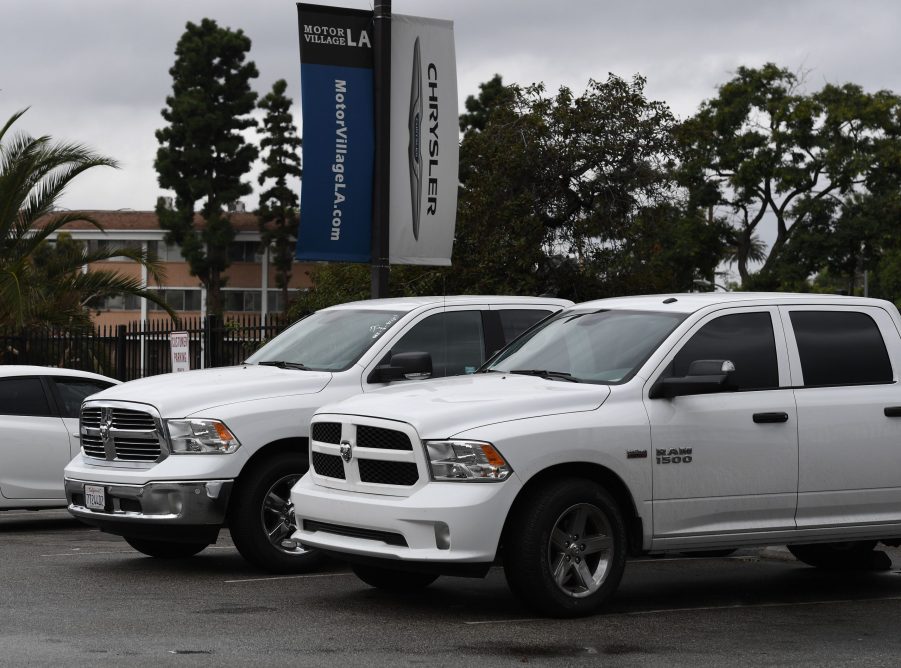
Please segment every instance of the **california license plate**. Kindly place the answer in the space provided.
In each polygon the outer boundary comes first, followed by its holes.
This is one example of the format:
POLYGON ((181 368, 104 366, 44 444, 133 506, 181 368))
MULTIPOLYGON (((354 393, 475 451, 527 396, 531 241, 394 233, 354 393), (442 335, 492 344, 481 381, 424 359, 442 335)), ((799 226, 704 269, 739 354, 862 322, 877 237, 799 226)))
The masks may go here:
POLYGON ((101 510, 105 510, 106 506, 105 497, 105 489, 103 486, 85 485, 84 488, 86 507, 90 509, 101 510))

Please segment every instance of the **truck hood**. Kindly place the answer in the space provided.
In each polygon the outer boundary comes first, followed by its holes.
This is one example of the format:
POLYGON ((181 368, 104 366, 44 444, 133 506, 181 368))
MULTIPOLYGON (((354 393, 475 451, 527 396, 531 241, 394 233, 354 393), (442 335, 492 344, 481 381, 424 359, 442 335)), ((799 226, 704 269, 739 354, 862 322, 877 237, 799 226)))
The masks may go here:
POLYGON ((498 373, 487 373, 414 383, 404 383, 324 406, 316 413, 338 413, 382 418, 406 422, 412 425, 422 438, 447 438, 463 431, 488 424, 548 415, 588 411, 598 408, 610 394, 610 388, 604 385, 575 383, 516 374, 498 373))
POLYGON ((159 375, 114 386, 94 395, 89 399, 127 401, 149 404, 157 408, 163 418, 183 417, 216 407, 246 401, 294 395, 314 394, 323 390, 332 378, 332 373, 279 368, 249 364, 240 366, 217 368, 159 375))

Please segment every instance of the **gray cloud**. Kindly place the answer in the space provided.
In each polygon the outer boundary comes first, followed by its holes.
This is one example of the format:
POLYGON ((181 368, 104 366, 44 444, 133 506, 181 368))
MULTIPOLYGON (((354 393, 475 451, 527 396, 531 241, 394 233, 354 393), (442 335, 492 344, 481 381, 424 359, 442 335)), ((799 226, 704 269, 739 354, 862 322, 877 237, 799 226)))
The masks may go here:
MULTIPOLYGON (((460 102, 497 71, 510 83, 545 82, 550 90, 564 84, 581 91, 589 78, 603 79, 609 71, 627 77, 639 72, 647 77, 649 95, 668 103, 679 116, 688 116, 740 65, 758 65, 770 60, 792 69, 807 70, 809 86, 852 81, 870 89, 901 90, 901 45, 895 32, 901 23, 901 3, 875 0, 854 4, 835 0, 760 1, 752 3, 692 0, 634 0, 630 2, 563 0, 553 3, 528 0, 394 0, 394 12, 449 18, 455 22, 460 102)), ((291 0, 7 0, 3 4, 4 39, 0 41, 0 117, 31 105, 19 129, 79 141, 120 160, 124 168, 85 175, 62 200, 70 208, 151 208, 159 192, 152 164, 157 145, 153 132, 164 123, 159 115, 171 86, 168 70, 174 61, 174 47, 187 22, 209 17, 228 27, 242 29, 254 40, 251 55, 261 73, 254 87, 263 95, 279 77, 289 81, 289 95, 299 100, 299 72, 295 6, 291 0)), ((324 2, 370 10, 369 1, 324 2)))

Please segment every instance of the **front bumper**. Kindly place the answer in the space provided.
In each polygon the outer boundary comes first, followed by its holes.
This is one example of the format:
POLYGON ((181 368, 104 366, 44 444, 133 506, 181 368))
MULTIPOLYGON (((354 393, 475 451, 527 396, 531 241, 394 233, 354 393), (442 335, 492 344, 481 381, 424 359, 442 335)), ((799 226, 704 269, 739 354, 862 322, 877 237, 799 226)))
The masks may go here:
POLYGON ((69 512, 77 518, 110 533, 150 539, 197 542, 215 542, 219 529, 225 522, 229 499, 234 480, 180 481, 164 481, 139 484, 105 483, 66 477, 64 482, 69 512), (86 508, 84 493, 85 484, 104 486, 107 508, 100 510, 86 508))
POLYGON ((292 488, 291 499, 294 505, 298 529, 292 537, 306 547, 323 549, 336 553, 410 562, 463 563, 486 563, 494 560, 507 514, 522 484, 515 475, 501 483, 430 482, 406 498, 338 490, 316 485, 308 473, 292 488))

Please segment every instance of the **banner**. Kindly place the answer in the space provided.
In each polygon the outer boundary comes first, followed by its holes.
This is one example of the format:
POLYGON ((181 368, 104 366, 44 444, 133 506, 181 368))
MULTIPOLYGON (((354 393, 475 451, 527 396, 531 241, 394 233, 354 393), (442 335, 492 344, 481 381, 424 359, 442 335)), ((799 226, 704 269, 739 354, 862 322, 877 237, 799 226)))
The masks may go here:
POLYGON ((370 262, 371 240, 374 143, 372 12, 298 3, 303 133, 303 174, 301 194, 301 208, 296 255, 296 259, 354 262, 370 262))
POLYGON ((457 203, 459 149, 458 106, 453 25, 450 21, 394 14, 392 18, 391 55, 390 239, 389 256, 391 264, 450 265, 457 203))

